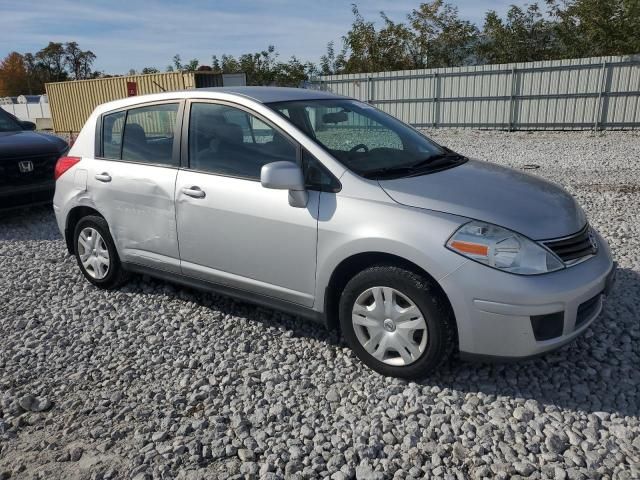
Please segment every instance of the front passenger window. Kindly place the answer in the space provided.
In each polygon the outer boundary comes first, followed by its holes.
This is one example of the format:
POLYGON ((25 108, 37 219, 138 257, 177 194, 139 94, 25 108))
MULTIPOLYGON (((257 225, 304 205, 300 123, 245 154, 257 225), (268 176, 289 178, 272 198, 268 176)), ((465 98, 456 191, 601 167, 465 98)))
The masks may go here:
POLYGON ((297 147, 277 130, 256 117, 241 109, 225 105, 206 103, 194 103, 191 108, 189 127, 189 164, 192 169, 219 174, 250 179, 259 179, 262 166, 275 161, 297 161, 297 147))

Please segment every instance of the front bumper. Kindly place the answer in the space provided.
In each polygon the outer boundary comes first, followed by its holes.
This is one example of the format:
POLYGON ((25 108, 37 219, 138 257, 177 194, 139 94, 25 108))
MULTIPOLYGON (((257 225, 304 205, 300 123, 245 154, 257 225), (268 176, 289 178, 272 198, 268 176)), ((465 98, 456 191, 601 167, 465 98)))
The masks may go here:
POLYGON ((41 204, 47 204, 52 202, 55 189, 55 180, 38 183, 6 187, 0 187, 0 211, 10 210, 12 209, 41 204))
POLYGON ((463 358, 479 358, 506 359, 532 357, 557 348, 569 342, 585 331, 601 312, 604 298, 611 288, 615 275, 615 267, 607 242, 597 234, 600 248, 595 256, 579 264, 560 271, 534 276, 515 275, 492 269, 471 260, 440 281, 451 302, 457 320, 460 353, 463 358), (552 338, 542 339, 534 332, 532 317, 560 319, 559 331, 552 338))

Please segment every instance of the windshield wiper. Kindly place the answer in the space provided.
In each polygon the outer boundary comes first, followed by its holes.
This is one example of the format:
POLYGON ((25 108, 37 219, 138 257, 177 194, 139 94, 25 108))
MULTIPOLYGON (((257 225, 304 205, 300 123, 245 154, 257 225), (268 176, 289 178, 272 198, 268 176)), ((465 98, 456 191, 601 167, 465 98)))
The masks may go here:
POLYGON ((444 153, 432 155, 410 166, 415 169, 421 169, 424 167, 429 167, 429 169, 436 168, 455 162, 467 160, 467 157, 457 153, 453 152, 446 152, 444 153))
POLYGON ((361 175, 365 177, 370 179, 391 178, 406 176, 414 172, 413 166, 404 166, 400 167, 385 167, 362 172, 361 175))
POLYGON ((424 173, 430 171, 438 170, 467 160, 467 157, 453 152, 444 152, 446 153, 436 154, 410 165, 384 167, 361 173, 367 178, 372 178, 376 179, 383 178, 394 178, 416 176, 424 173))

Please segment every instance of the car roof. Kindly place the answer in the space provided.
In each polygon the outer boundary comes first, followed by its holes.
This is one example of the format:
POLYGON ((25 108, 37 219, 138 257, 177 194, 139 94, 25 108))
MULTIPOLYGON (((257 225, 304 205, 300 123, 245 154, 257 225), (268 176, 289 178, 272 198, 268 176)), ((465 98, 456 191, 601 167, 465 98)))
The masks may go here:
POLYGON ((145 103, 178 99, 190 99, 201 98, 222 99, 236 96, 245 98, 263 104, 278 102, 302 100, 314 100, 348 98, 329 92, 300 88, 278 87, 238 86, 236 87, 223 87, 201 88, 133 96, 104 103, 95 108, 94 114, 102 114, 117 109, 130 107, 145 103))
POLYGON ((225 93, 241 95, 252 99, 261 103, 268 103, 289 101, 322 99, 345 98, 331 92, 309 89, 284 87, 254 86, 238 86, 234 87, 218 87, 197 89, 197 91, 205 91, 225 93))

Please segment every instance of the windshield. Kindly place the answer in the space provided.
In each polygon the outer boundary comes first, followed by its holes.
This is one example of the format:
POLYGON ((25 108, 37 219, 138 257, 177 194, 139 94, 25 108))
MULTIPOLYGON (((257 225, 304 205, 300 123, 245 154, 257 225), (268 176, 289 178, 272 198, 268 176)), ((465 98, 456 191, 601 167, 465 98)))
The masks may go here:
POLYGON ((0 132, 20 131, 24 129, 9 115, 0 107, 0 132))
POLYGON ((287 118, 316 141, 349 169, 364 177, 379 179, 429 173, 436 165, 441 170, 445 165, 452 166, 455 162, 454 158, 463 158, 443 148, 393 117, 365 103, 348 99, 331 99, 329 100, 308 100, 273 103, 269 106, 287 118))

